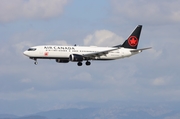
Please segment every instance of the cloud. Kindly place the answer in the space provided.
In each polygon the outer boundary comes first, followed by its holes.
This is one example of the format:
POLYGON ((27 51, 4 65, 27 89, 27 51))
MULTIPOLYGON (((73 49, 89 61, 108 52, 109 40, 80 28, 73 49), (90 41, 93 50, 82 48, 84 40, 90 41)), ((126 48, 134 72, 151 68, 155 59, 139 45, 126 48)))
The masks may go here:
POLYGON ((91 81, 92 79, 91 74, 90 74, 86 72, 82 72, 82 73, 75 75, 73 79, 71 80, 84 81, 91 81))
POLYGON ((84 40, 84 45, 89 45, 104 46, 110 46, 117 45, 123 43, 123 38, 110 31, 106 30, 99 30, 95 31, 95 33, 88 35, 84 40))
POLYGON ((169 83, 169 79, 166 77, 159 77, 161 78, 157 78, 153 80, 152 84, 156 86, 168 85, 167 84, 169 83))
POLYGON ((27 78, 25 78, 20 81, 23 83, 28 83, 32 82, 32 80, 27 78))
POLYGON ((28 41, 24 41, 17 43, 13 45, 13 47, 16 51, 16 54, 20 56, 22 56, 22 52, 23 52, 25 47, 29 47, 32 46, 33 43, 32 43, 28 41))
POLYGON ((152 24, 153 23, 165 23, 176 22, 180 22, 180 9, 179 7, 180 1, 174 0, 170 1, 166 0, 152 1, 141 0, 133 1, 134 0, 123 1, 123 2, 119 0, 112 0, 113 10, 114 13, 121 19, 126 19, 131 20, 134 22, 147 22, 152 24))
POLYGON ((23 18, 28 19, 47 19, 53 17, 59 16, 63 11, 63 7, 67 4, 68 0, 50 0, 52 1, 46 0, 12 0, 6 1, 8 0, 1 0, 0 3, 0 22, 7 22, 23 18))
POLYGON ((158 50, 153 47, 147 52, 151 55, 146 57, 153 59, 158 59, 160 56, 161 58, 161 56, 163 52, 162 50, 158 50), (153 57, 150 56, 154 55, 153 56, 153 57))
POLYGON ((36 90, 34 89, 36 88, 32 87, 26 90, 29 92, 36 90))
MULTIPOLYGON (((45 33, 47 32, 33 30, 29 30, 27 31, 23 31, 19 33, 13 34, 10 38, 10 44, 5 43, 3 49, 1 46, 0 50, 0 54, 2 51, 2 53, 9 52, 8 48, 9 49, 13 49, 13 54, 16 53, 17 56, 25 57, 22 55, 23 51, 27 50, 27 48, 34 46, 47 44, 48 45, 71 45, 69 44, 64 40, 60 39, 56 40, 48 41, 50 39, 46 37, 49 37, 49 34, 45 33), (15 50, 16 52, 14 52, 15 50)), ((12 55, 11 53, 10 55, 12 55)))
POLYGON ((53 41, 45 43, 48 45, 52 44, 50 45, 63 45, 67 46, 71 44, 69 44, 64 40, 55 40, 53 41))
POLYGON ((152 84, 157 86, 162 85, 164 85, 168 82, 163 78, 157 78, 153 80, 152 84))

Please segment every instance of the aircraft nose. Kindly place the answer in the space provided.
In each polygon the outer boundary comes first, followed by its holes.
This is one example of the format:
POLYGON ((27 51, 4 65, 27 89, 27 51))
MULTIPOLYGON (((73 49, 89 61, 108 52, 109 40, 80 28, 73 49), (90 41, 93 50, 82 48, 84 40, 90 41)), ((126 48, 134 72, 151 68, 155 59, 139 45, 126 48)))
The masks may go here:
POLYGON ((27 56, 28 56, 27 51, 24 51, 23 54, 27 56))

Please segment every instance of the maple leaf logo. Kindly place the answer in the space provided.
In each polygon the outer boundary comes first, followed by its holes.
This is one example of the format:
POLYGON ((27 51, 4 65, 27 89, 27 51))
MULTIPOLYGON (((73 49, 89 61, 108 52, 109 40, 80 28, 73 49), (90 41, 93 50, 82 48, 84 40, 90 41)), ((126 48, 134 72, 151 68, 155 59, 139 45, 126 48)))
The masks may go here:
POLYGON ((128 40, 129 45, 133 47, 137 46, 138 42, 138 40, 136 36, 131 36, 128 40))
POLYGON ((48 52, 46 52, 45 51, 44 56, 48 56, 48 52))

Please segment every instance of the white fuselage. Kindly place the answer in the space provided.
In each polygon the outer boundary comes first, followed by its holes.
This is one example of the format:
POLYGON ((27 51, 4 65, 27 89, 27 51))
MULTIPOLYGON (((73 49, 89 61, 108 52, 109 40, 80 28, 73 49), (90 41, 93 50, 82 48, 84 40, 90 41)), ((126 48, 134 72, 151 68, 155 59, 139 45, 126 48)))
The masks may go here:
POLYGON ((82 46, 63 46, 51 45, 47 45, 45 46, 39 46, 31 47, 31 49, 24 52, 25 55, 31 58, 35 58, 50 59, 60 59, 62 58, 69 59, 69 56, 72 54, 84 55, 88 54, 92 54, 97 52, 101 52, 110 50, 114 50, 112 51, 111 51, 106 54, 98 56, 96 56, 92 59, 90 60, 112 60, 121 58, 128 57, 132 55, 136 54, 138 53, 133 53, 129 51, 133 49, 122 48, 106 47, 100 47, 92 46, 88 47, 82 46))
POLYGON ((120 45, 120 44, 117 45, 112 47, 108 47, 86 46, 68 46, 48 45, 44 45, 32 47, 25 51, 24 54, 25 55, 34 60, 35 61, 34 64, 37 64, 37 59, 56 59, 54 60, 58 63, 68 63, 69 61, 76 62, 78 66, 82 66, 82 63, 85 59, 87 67, 88 66, 91 65, 90 59, 91 60, 113 60, 122 58, 129 57, 133 55, 137 54, 143 51, 144 50, 150 49, 152 47, 146 48, 137 49, 141 32, 142 26, 143 25, 138 25, 128 38, 124 42, 124 43, 120 45))

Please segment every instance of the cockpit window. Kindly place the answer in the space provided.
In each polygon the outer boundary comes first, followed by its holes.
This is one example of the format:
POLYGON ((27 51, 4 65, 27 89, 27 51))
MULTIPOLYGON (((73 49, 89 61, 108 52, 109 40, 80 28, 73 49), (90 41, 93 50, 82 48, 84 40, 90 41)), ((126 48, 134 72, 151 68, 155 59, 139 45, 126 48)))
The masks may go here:
POLYGON ((28 51, 35 51, 37 49, 35 48, 29 48, 28 51))

